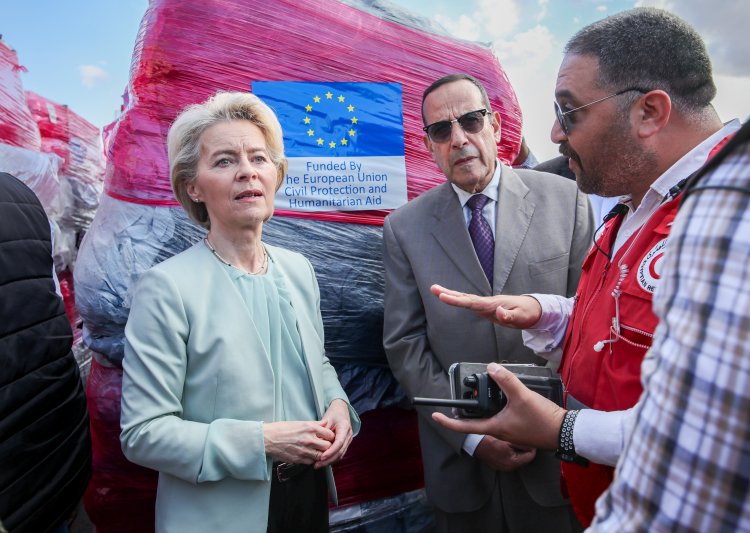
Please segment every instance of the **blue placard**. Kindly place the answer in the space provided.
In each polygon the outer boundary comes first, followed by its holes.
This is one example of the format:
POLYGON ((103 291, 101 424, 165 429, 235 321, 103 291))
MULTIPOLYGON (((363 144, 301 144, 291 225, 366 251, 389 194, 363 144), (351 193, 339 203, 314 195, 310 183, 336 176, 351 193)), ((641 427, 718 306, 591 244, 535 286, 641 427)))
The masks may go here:
POLYGON ((252 91, 275 111, 283 127, 285 146, 287 157, 329 157, 404 156, 404 142, 402 106, 402 87, 400 83, 360 82, 257 82, 252 82, 252 91))
POLYGON ((252 83, 252 91, 276 112, 284 133, 285 152, 289 162, 288 173, 276 197, 277 208, 305 211, 348 211, 397 208, 407 202, 401 84, 388 82, 305 82, 269 81, 252 83))

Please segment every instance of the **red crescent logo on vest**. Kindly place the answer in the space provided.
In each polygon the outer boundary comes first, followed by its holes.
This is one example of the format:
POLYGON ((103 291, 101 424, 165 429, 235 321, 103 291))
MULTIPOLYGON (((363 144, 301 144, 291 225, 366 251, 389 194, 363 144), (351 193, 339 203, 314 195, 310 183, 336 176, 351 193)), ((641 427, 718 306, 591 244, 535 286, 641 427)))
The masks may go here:
POLYGON ((642 289, 653 294, 661 276, 661 265, 667 240, 666 238, 660 241, 653 247, 652 247, 644 257, 637 271, 637 280, 642 289))
POLYGON ((663 257, 663 252, 661 252, 656 256, 655 256, 653 260, 649 266, 649 274, 656 280, 660 279, 660 275, 657 271, 657 265, 663 257))

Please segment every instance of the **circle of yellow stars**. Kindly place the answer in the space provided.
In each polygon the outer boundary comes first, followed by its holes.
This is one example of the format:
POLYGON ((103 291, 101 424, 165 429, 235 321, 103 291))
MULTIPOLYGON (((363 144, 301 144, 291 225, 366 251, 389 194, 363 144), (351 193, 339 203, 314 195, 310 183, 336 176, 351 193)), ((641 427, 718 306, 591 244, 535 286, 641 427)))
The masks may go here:
MULTIPOLYGON (((351 140, 355 138, 357 132, 355 128, 359 121, 355 114, 350 117, 351 126, 342 139, 331 139, 327 141, 321 136, 317 136, 315 143, 319 146, 323 147, 327 146, 332 149, 336 148, 338 145, 347 146, 351 140)), ((304 108, 307 113, 303 120, 304 124, 310 126, 306 133, 310 137, 316 137, 316 133, 312 126, 312 118, 307 114, 311 113, 314 108, 309 102, 304 108)), ((334 100, 334 94, 329 90, 323 95, 326 100, 334 100)), ((339 94, 336 99, 340 104, 345 104, 346 100, 345 96, 339 94)), ((355 106, 350 103, 345 107, 349 113, 355 113, 355 106)), ((313 103, 316 104, 320 103, 322 99, 318 94, 313 97, 313 103)))

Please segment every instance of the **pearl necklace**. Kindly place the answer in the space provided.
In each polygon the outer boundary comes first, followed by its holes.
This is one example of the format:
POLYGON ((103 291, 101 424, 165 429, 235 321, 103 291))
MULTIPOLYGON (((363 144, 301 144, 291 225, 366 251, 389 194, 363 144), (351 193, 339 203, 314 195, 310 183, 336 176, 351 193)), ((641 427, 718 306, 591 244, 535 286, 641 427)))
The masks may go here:
POLYGON ((209 241, 206 236, 203 240, 205 244, 212 253, 219 261, 228 266, 234 268, 251 275, 257 275, 261 273, 266 269, 268 261, 268 256, 265 249, 261 244, 261 249, 263 253, 263 260, 261 266, 255 271, 248 271, 231 264, 222 257, 219 254, 209 241))

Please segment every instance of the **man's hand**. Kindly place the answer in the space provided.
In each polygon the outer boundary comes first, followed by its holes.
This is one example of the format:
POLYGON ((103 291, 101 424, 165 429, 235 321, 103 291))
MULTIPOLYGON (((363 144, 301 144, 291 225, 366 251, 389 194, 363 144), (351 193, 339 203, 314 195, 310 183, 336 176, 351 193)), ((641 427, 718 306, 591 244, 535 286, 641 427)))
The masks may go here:
POLYGON ((511 472, 529 463, 535 458, 536 450, 532 448, 523 448, 517 447, 508 442, 500 440, 486 434, 475 449, 474 456, 495 470, 503 472, 511 472))
POLYGON ((441 301, 447 304, 472 310, 479 316, 500 325, 520 329, 525 329, 533 326, 540 320, 542 312, 541 306, 537 300, 530 296, 513 296, 501 295, 481 297, 477 295, 458 292, 443 287, 439 285, 432 285, 431 290, 441 301))
POLYGON ((508 400, 505 408, 490 418, 482 419, 451 419, 441 413, 432 413, 432 419, 447 428, 458 432, 490 435, 518 446, 553 450, 557 448, 560 429, 566 410, 526 387, 513 373, 496 363, 491 363, 486 370, 502 390, 508 400))

